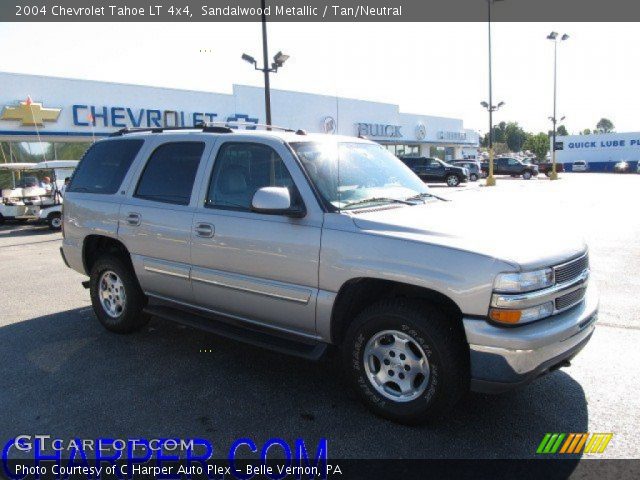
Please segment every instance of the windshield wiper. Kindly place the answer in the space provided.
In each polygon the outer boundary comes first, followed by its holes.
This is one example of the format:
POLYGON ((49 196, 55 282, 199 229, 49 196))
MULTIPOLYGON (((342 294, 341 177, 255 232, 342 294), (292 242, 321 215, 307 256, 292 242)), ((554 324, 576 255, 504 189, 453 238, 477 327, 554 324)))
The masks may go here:
POLYGON ((409 201, 414 200, 419 200, 423 199, 427 197, 432 197, 442 201, 446 201, 447 202, 451 200, 429 193, 420 193, 418 194, 410 197, 405 200, 409 201))
POLYGON ((370 203, 381 202, 398 203, 408 205, 416 205, 410 201, 393 198, 383 197, 373 197, 375 198, 370 198, 348 203, 342 208, 345 208, 370 203))

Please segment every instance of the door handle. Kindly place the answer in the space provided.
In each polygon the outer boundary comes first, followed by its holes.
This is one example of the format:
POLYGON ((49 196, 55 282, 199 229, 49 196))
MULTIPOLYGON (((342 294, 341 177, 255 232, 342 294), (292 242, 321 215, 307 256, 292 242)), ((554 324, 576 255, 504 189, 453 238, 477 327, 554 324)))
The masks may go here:
POLYGON ((131 212, 127 214, 126 220, 127 224, 133 226, 139 226, 141 222, 141 218, 140 214, 132 212, 131 212))
POLYGON ((213 225, 206 223, 198 223, 195 228, 195 231, 198 236, 206 238, 210 238, 214 236, 214 229, 213 225))

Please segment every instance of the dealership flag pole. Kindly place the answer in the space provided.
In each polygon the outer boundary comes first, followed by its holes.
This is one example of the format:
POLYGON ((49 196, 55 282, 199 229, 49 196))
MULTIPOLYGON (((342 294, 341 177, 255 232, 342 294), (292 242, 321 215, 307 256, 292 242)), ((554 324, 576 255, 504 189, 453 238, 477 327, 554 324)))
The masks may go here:
POLYGON ((87 116, 88 121, 90 122, 92 135, 92 143, 95 143, 95 133, 94 124, 95 122, 94 117, 90 112, 87 116))
POLYGON ((36 132, 38 140, 42 153, 42 155, 45 161, 47 160, 40 136, 39 131, 33 110, 33 108, 32 103, 33 103, 32 99, 29 94, 26 99, 25 103, 29 108, 31 112, 32 118, 33 123, 36 130, 36 132))

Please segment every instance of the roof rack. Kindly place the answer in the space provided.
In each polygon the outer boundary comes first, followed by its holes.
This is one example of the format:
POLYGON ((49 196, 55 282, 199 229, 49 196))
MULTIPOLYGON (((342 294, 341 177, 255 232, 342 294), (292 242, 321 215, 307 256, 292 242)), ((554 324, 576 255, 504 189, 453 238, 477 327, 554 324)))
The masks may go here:
POLYGON ((209 124, 200 124, 192 127, 179 127, 175 126, 163 127, 123 128, 108 135, 111 137, 122 136, 127 134, 144 132, 159 133, 170 131, 193 130, 200 130, 206 133, 232 133, 235 131, 228 127, 208 125, 209 124))
POLYGON ((252 130, 258 127, 262 128, 266 130, 277 130, 287 132, 296 132, 296 130, 290 128, 273 125, 269 125, 260 123, 245 122, 231 121, 221 121, 219 122, 206 122, 205 124, 206 126, 219 127, 221 126, 231 128, 238 126, 250 127, 252 130))

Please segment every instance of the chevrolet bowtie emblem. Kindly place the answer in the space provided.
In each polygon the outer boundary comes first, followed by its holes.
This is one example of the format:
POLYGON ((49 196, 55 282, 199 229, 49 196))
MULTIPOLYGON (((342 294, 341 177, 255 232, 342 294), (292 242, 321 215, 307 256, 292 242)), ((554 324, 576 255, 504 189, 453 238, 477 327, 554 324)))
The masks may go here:
POLYGON ((56 122, 61 112, 61 108, 43 108, 43 103, 30 102, 29 100, 22 102, 21 101, 17 107, 5 106, 3 111, 0 120, 15 120, 20 121, 22 126, 42 126, 45 121, 52 122, 56 122))

